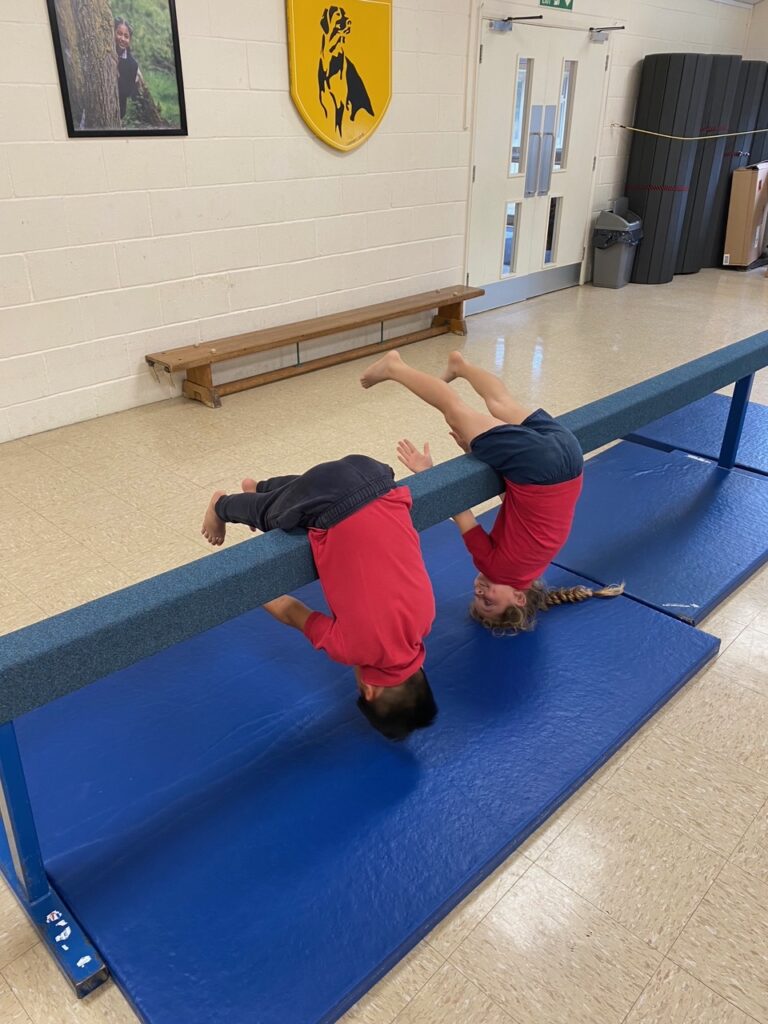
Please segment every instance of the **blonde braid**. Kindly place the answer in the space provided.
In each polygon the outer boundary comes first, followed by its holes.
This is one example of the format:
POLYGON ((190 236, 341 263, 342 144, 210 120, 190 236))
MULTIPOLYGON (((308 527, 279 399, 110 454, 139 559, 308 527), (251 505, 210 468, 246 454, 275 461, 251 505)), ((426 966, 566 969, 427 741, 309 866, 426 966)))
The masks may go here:
POLYGON ((522 631, 531 631, 535 625, 537 613, 562 604, 582 602, 593 597, 602 598, 611 598, 621 595, 624 591, 624 584, 610 585, 595 591, 582 585, 568 588, 548 589, 541 580, 535 580, 525 592, 526 602, 524 606, 511 605, 497 618, 488 617, 478 612, 474 605, 470 605, 470 616, 497 636, 510 636, 522 631))
POLYGON ((569 588, 562 588, 546 590, 546 608, 568 603, 578 603, 594 597, 607 598, 618 596, 624 592, 624 583, 617 585, 611 585, 599 590, 593 590, 582 585, 569 588))

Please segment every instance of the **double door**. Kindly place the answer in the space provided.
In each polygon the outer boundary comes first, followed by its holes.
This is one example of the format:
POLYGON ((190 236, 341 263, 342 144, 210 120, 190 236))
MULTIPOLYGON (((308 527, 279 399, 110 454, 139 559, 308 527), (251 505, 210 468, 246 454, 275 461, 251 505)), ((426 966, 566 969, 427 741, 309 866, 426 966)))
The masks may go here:
POLYGON ((607 68, 606 46, 591 41, 589 32, 515 24, 510 32, 494 32, 489 21, 483 21, 478 86, 469 241, 468 283, 485 287, 488 293, 482 308, 502 305, 578 282, 590 212, 590 204, 605 73, 607 68))

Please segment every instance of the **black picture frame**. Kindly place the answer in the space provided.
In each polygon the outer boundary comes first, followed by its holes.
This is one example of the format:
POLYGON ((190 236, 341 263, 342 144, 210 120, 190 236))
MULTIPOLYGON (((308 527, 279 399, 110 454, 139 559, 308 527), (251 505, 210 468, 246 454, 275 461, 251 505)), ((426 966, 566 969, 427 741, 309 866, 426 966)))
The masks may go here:
POLYGON ((67 130, 70 138, 187 136, 188 131, 175 0, 92 0, 78 0, 47 0, 67 130), (156 100, 143 70, 141 51, 134 56, 132 46, 118 50, 117 31, 133 41, 142 29, 141 14, 130 25, 125 17, 126 8, 140 10, 148 2, 156 7, 155 16, 160 18, 163 31, 169 30, 169 44, 146 72, 162 85, 166 106, 156 100), (107 38, 108 24, 113 42, 115 85, 114 102, 108 85, 111 72, 107 38), (135 65, 137 72, 134 82, 132 73, 135 65), (163 23, 166 9, 168 24, 163 23), (172 72, 166 68, 172 61, 172 72))

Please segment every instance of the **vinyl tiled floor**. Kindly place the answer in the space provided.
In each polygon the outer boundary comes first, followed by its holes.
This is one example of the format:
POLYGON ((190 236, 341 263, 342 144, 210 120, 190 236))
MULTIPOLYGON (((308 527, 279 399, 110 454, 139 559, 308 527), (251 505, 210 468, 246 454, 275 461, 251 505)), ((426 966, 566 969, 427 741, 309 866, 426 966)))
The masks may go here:
MULTIPOLYGON (((691 683, 519 850, 344 1018, 351 1024, 768 1024, 768 569, 737 591, 704 625, 722 638, 722 652, 712 667, 691 683)), ((293 472, 355 449, 392 462, 396 439, 430 440, 438 461, 457 453, 437 415, 391 384, 365 394, 355 383, 363 364, 353 363, 229 398, 218 411, 175 399, 0 446, 0 521, 4 547, 0 597, 0 633, 14 629, 207 554, 199 531, 202 513, 213 488, 236 489, 241 477, 293 472)), ((768 281, 761 275, 706 271, 659 288, 576 289, 471 319, 464 354, 501 376, 519 398, 556 414, 768 327, 768 281)), ((0 1021, 4 1024, 126 1024, 136 1019, 112 983, 80 1004, 71 997, 8 892, 0 891, 0 1021)), ((448 336, 409 347, 403 355, 422 369, 439 371, 455 341, 448 336)), ((753 398, 768 404, 768 374, 757 379, 753 398)), ((251 535, 232 528, 227 543, 237 543, 251 535)))

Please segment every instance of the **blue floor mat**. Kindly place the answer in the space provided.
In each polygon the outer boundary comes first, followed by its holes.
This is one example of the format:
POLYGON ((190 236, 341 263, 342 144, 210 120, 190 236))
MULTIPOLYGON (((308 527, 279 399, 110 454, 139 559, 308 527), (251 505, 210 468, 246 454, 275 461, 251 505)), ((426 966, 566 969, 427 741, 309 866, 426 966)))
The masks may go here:
MULTIPOLYGON (((630 435, 626 439, 668 450, 676 449, 718 461, 731 399, 726 395, 712 394, 651 423, 630 435)), ((743 432, 737 455, 737 466, 768 475, 768 407, 751 402, 747 410, 743 432)))
POLYGON ((627 594, 646 604, 691 623, 698 623, 768 559, 768 478, 738 470, 726 471, 703 459, 677 451, 667 452, 625 441, 587 462, 584 490, 577 509, 571 536, 557 557, 557 565, 602 583, 625 581, 627 594))
MULTIPOLYGON (((473 570, 452 523, 444 523, 422 535, 425 553, 435 586, 440 614, 429 642, 427 669, 441 709, 436 726, 395 745, 373 732, 355 708, 353 677, 258 609, 17 720, 17 731, 47 867, 55 883, 97 946, 142 1020, 157 1024, 314 1024, 336 1020, 545 819, 717 651, 718 640, 626 598, 556 608, 543 615, 537 631, 508 639, 495 638, 466 617, 473 570)), ((550 584, 575 584, 577 578, 553 568, 550 584)), ((300 593, 308 603, 321 604, 316 583, 300 593)))

